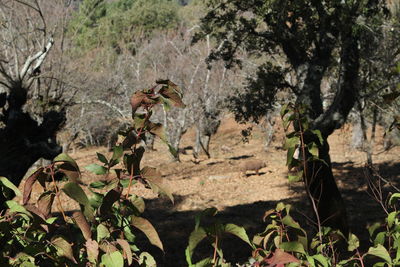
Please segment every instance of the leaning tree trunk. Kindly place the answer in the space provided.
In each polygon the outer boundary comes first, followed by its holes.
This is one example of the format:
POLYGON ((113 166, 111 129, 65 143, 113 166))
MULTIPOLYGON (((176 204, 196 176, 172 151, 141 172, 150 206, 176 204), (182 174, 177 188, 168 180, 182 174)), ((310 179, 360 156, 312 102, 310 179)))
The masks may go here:
POLYGON ((318 213, 318 221, 320 225, 333 227, 335 229, 340 229, 344 235, 348 235, 348 225, 345 205, 333 175, 331 162, 329 154, 329 145, 326 137, 323 144, 319 147, 319 159, 324 161, 313 161, 308 163, 306 172, 305 173, 305 184, 308 188, 309 197, 313 199, 310 200, 315 202, 318 213))
POLYGON ((308 163, 308 171, 304 178, 310 190, 311 198, 316 201, 317 213, 322 225, 341 230, 344 234, 348 234, 348 227, 346 209, 332 172, 332 167, 329 154, 329 145, 327 141, 329 135, 342 126, 345 122, 349 113, 354 106, 356 102, 359 90, 358 76, 359 68, 359 54, 357 38, 349 27, 346 32, 342 33, 341 67, 339 76, 338 89, 332 103, 326 111, 322 112, 322 101, 320 101, 320 90, 314 89, 321 84, 317 82, 321 78, 318 74, 325 71, 319 66, 311 66, 309 75, 305 82, 305 89, 302 95, 298 100, 303 100, 309 104, 314 114, 308 114, 313 119, 312 128, 320 130, 324 140, 319 149, 319 156, 324 162, 308 163), (310 87, 309 91, 306 87, 310 87))

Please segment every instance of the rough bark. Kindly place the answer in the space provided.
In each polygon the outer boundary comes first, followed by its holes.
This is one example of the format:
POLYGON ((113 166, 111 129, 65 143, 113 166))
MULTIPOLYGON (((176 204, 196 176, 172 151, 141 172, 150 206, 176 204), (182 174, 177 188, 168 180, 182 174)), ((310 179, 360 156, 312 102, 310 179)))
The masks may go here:
MULTIPOLYGON (((353 36, 351 30, 345 35, 341 37, 343 42, 341 59, 342 65, 342 71, 340 74, 337 92, 331 106, 323 113, 318 111, 322 111, 322 101, 319 101, 320 95, 320 90, 316 89, 320 84, 316 78, 308 80, 313 83, 310 87, 315 87, 311 90, 304 90, 299 100, 303 100, 312 107, 312 113, 308 115, 315 118, 312 127, 321 131, 324 141, 319 150, 319 157, 325 162, 309 163, 308 170, 305 180, 310 189, 311 196, 317 203, 318 214, 322 225, 340 229, 344 234, 348 234, 348 227, 346 209, 332 172, 332 167, 329 154, 329 145, 327 141, 328 136, 343 125, 350 111, 355 104, 359 89, 358 82, 359 58, 357 42, 357 38, 353 36)), ((311 77, 319 78, 321 76, 317 74, 311 74, 311 77)))
MULTIPOLYGON (((28 92, 32 87, 33 81, 37 79, 37 72, 47 55, 54 42, 51 37, 47 44, 38 52, 32 56, 28 57, 20 70, 15 74, 9 73, 5 62, 0 62, 0 81, 3 91, 2 96, 3 100, 0 106, 0 175, 5 177, 18 186, 29 168, 40 158, 51 160, 62 151, 62 147, 57 144, 56 137, 57 132, 65 122, 65 110, 61 107, 56 110, 45 112, 42 117, 40 122, 36 121, 25 109, 28 99, 28 92)), ((4 207, 4 197, 0 193, 0 212, 4 207)))

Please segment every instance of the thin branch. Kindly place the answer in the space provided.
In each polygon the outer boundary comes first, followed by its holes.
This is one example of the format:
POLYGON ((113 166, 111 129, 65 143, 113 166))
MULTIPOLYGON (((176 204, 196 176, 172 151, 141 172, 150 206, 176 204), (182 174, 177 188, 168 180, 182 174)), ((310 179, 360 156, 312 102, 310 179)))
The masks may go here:
POLYGON ((124 111, 113 105, 108 102, 101 100, 91 100, 87 101, 78 101, 74 103, 77 104, 100 104, 108 107, 112 110, 118 113, 121 117, 125 118, 129 115, 126 115, 124 111))
POLYGON ((45 59, 54 43, 54 40, 51 36, 47 44, 43 49, 32 56, 29 56, 21 70, 19 74, 20 79, 23 80, 27 74, 31 75, 33 70, 35 70, 39 68, 45 59), (32 65, 36 60, 36 64, 35 64, 32 69, 32 65))

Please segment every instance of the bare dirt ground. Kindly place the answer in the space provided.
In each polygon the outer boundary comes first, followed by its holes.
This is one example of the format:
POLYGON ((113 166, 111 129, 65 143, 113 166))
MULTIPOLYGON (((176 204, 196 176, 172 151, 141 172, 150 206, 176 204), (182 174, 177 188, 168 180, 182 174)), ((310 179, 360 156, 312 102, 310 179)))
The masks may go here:
MULTIPOLYGON (((304 215, 311 216, 309 207, 300 184, 289 184, 286 178, 287 173, 285 152, 281 149, 283 138, 283 132, 278 119, 276 137, 267 151, 264 150, 262 132, 255 126, 249 143, 243 143, 240 133, 246 126, 236 124, 232 118, 227 118, 211 141, 211 159, 203 158, 200 163, 194 164, 190 149, 186 150, 188 154, 181 156, 181 162, 172 162, 164 144, 156 143, 156 151, 146 151, 142 166, 157 167, 162 173, 166 183, 172 190, 175 200, 174 204, 164 198, 158 198, 157 195, 140 185, 135 185, 134 192, 138 195, 144 197, 147 205, 145 215, 156 227, 164 244, 165 254, 145 242, 144 248, 156 255, 159 266, 186 266, 184 254, 188 238, 194 226, 194 217, 197 212, 208 207, 216 207, 219 211, 218 218, 223 222, 235 223, 246 228, 250 238, 256 233, 264 231, 265 225, 261 220, 265 211, 275 207, 277 203, 282 201, 293 205, 297 211, 295 216, 303 226, 311 227, 304 215), (239 167, 242 162, 256 158, 263 160, 268 166, 260 170, 260 176, 250 171, 245 175, 240 175, 239 167)), ((329 139, 334 172, 348 208, 348 215, 352 231, 364 240, 368 239, 366 227, 371 223, 382 219, 384 215, 379 206, 366 192, 366 185, 363 169, 365 158, 364 153, 350 149, 351 132, 348 126, 336 131, 329 139)), ((378 131, 378 137, 375 146, 374 163, 382 175, 389 180, 398 182, 400 166, 398 159, 400 148, 395 148, 383 153, 382 140, 383 131, 378 131)), ((89 148, 70 154, 80 165, 83 172, 83 181, 88 184, 100 178, 87 172, 83 167, 96 161, 96 152, 110 154, 106 148, 89 148)), ((233 238, 226 241, 227 250, 224 255, 229 260, 235 262, 245 260, 250 254, 250 250, 240 241, 233 238)), ((195 258, 209 256, 212 250, 210 246, 203 244, 196 253, 195 258)), ((181 148, 193 145, 194 131, 189 131, 183 138, 181 148)), ((65 199, 65 205, 72 210, 75 206, 72 201, 65 199)), ((139 240, 146 241, 144 237, 139 237, 139 240)))

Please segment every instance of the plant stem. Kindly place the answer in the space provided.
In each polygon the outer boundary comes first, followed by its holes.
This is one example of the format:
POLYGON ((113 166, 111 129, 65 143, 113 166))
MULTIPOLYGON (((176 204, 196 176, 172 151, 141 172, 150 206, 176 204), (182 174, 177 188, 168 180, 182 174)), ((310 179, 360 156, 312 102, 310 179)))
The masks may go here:
POLYGON ((58 207, 60 211, 62 214, 64 221, 67 222, 67 219, 64 211, 62 207, 62 204, 60 198, 59 190, 57 184, 56 185, 54 174, 55 176, 54 169, 54 165, 53 163, 50 167, 52 181, 55 188, 56 194, 56 198, 58 203, 58 207))
POLYGON ((218 235, 216 235, 215 239, 214 248, 213 263, 213 267, 215 267, 217 264, 217 257, 218 241, 218 235))

